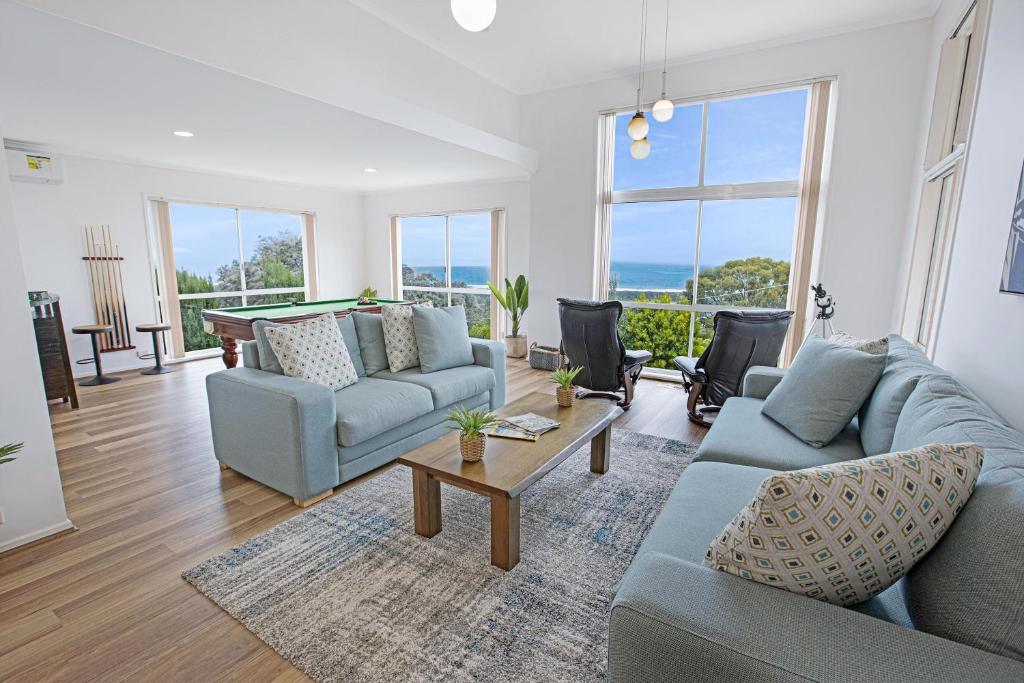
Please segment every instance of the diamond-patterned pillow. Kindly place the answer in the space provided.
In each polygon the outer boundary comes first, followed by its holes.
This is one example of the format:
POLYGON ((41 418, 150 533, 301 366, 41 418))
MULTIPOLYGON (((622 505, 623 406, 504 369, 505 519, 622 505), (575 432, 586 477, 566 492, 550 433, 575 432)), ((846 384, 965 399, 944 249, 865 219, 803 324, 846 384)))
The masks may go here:
POLYGON ((884 355, 888 353, 889 341, 887 337, 883 337, 875 339, 867 339, 859 338, 842 331, 838 331, 829 337, 829 342, 861 351, 873 354, 884 355))
MULTIPOLYGON (((420 361, 413 320, 412 306, 398 304, 381 306, 381 319, 385 340, 386 351, 390 372, 396 372, 413 367, 419 366, 420 361)), ((433 308, 430 301, 415 305, 433 308)))
POLYGON ((975 444, 927 445, 907 451, 777 474, 763 481, 756 496, 725 528, 710 545, 703 562, 705 566, 838 605, 851 605, 870 599, 903 576, 926 553, 937 544, 972 493, 982 465, 983 449, 975 444))
POLYGON ((265 328, 265 335, 287 376, 300 378, 338 390, 357 382, 358 375, 342 336, 334 315, 327 313, 313 319, 296 323, 265 328))

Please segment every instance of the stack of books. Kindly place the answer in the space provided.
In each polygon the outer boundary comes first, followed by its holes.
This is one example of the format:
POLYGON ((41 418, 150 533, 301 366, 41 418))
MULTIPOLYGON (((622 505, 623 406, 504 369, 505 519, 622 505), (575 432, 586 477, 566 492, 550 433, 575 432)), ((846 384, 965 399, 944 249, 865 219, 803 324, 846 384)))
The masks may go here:
POLYGON ((483 430, 486 435, 530 441, 537 441, 542 434, 560 426, 560 422, 531 413, 504 418, 483 430))

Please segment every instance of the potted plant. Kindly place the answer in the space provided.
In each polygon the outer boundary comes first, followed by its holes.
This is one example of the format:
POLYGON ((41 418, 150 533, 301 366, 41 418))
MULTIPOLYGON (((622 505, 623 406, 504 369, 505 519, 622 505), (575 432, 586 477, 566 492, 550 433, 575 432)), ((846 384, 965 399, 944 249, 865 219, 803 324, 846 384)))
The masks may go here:
POLYGON ((446 419, 450 421, 449 428, 460 430, 459 446, 461 456, 465 462, 477 462, 483 458, 486 441, 486 435, 483 430, 497 421, 497 417, 494 413, 478 407, 468 411, 464 406, 458 406, 450 411, 446 419))
POLYGON ((16 453, 20 452, 24 448, 24 443, 12 443, 0 446, 0 465, 14 461, 17 458, 11 457, 16 453))
POLYGON ((572 407, 576 398, 575 388, 572 383, 576 377, 582 370, 582 367, 570 368, 568 367, 556 369, 551 375, 550 380, 558 385, 556 392, 556 399, 559 406, 564 407, 572 407))
POLYGON ((376 300, 378 293, 376 289, 370 287, 366 287, 360 294, 358 300, 360 304, 367 303, 372 303, 375 298, 376 300))
POLYGON ((527 280, 524 275, 519 275, 513 283, 505 279, 506 290, 504 294, 497 289, 491 282, 486 283, 498 302, 508 313, 512 322, 511 334, 505 337, 507 356, 514 358, 521 358, 527 355, 527 338, 519 334, 520 323, 528 305, 529 290, 527 280))

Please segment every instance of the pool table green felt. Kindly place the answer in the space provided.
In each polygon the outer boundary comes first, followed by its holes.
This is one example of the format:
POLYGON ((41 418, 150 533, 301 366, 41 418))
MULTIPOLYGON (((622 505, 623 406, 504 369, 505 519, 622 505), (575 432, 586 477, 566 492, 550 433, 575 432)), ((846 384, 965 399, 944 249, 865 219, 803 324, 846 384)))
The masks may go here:
POLYGON ((374 309, 381 305, 405 303, 399 300, 373 299, 373 303, 365 305, 358 305, 358 298, 303 302, 292 304, 287 303, 256 306, 221 308, 215 310, 219 314, 235 315, 253 320, 262 319, 272 319, 302 315, 321 315, 325 313, 334 313, 340 310, 353 310, 374 309))

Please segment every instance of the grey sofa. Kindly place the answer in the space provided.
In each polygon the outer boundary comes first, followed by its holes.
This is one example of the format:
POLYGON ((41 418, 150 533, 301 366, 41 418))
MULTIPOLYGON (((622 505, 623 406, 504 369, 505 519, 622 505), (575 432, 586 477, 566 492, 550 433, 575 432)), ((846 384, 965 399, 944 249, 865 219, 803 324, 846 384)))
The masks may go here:
MULTIPOLYGON (((474 364, 423 374, 418 366, 393 374, 387 369, 366 373, 374 368, 359 357, 361 344, 352 321, 342 328, 346 344, 360 375, 357 383, 337 391, 317 384, 261 369, 259 349, 255 341, 243 344, 243 367, 212 373, 206 380, 215 456, 225 466, 292 497, 299 506, 316 500, 338 485, 374 469, 446 433, 445 416, 455 405, 501 407, 505 401, 505 350, 503 342, 471 339, 474 364)), ((383 335, 372 341, 383 354, 383 335)))
POLYGON ((886 370, 861 415, 834 441, 820 450, 807 446, 759 412, 761 404, 784 371, 755 367, 746 376, 742 396, 729 398, 620 583, 611 607, 608 668, 611 681, 746 680, 769 681, 821 680, 980 681, 1024 680, 1024 435, 1010 428, 968 389, 935 366, 903 338, 891 334, 886 370), (705 568, 701 563, 709 542, 753 496, 761 482, 774 471, 808 467, 929 444, 975 442, 985 447, 985 463, 974 494, 940 543, 899 582, 871 600, 851 608, 840 607, 705 568))

